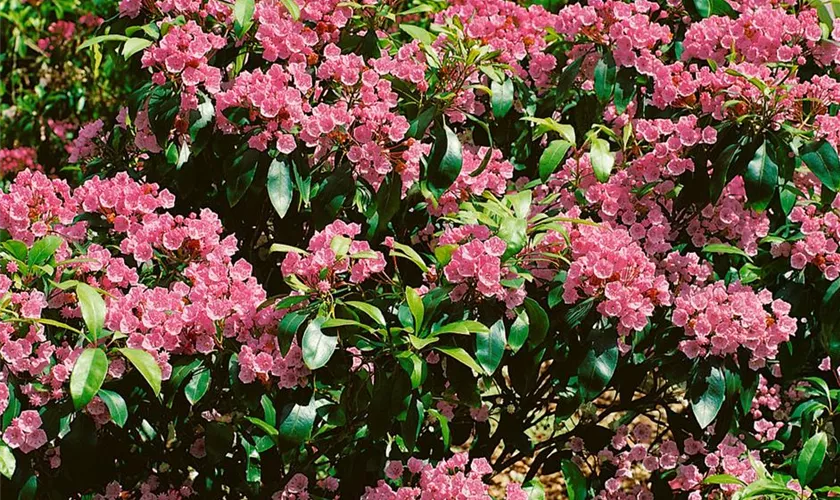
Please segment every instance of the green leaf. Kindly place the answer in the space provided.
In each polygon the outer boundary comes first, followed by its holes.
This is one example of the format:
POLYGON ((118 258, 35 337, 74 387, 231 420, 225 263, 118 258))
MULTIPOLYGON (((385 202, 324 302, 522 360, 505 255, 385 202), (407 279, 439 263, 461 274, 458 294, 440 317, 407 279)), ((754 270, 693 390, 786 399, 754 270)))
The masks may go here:
POLYGON ((426 364, 418 355, 410 351, 403 351, 396 357, 401 366, 409 376, 412 389, 418 388, 423 382, 426 376, 426 364))
POLYGON ((547 335, 550 325, 550 321, 548 315, 541 305, 531 297, 525 297, 524 306, 528 314, 529 320, 529 338, 532 343, 538 343, 543 341, 547 335))
POLYGON ((435 141, 428 162, 427 180, 429 188, 437 198, 454 183, 461 171, 463 162, 461 143, 457 136, 449 127, 444 124, 435 131, 435 141))
POLYGON ((490 327, 489 333, 476 333, 476 357, 479 363, 487 374, 492 375, 496 370, 500 364, 503 356, 506 342, 506 334, 504 322, 500 319, 490 327))
POLYGON ((518 313, 510 330, 510 334, 508 340, 508 344, 514 353, 518 352, 528 339, 530 321, 526 310, 524 309, 518 313))
POLYGON ((470 368, 477 373, 483 373, 483 369, 463 348, 448 346, 440 346, 433 348, 436 350, 460 362, 470 368))
POLYGON ((52 235, 49 235, 35 242, 28 253, 28 258, 27 262, 29 266, 36 265, 40 265, 46 263, 53 256, 64 240, 60 237, 52 235))
POLYGON ((279 436, 279 431, 272 425, 258 418, 249 416, 245 419, 253 424, 264 432, 268 436, 273 440, 276 440, 279 436))
POLYGON ((292 186, 292 179, 289 166, 287 162, 276 159, 271 162, 268 172, 267 187, 270 202, 281 219, 285 217, 291 204, 293 195, 292 186))
POLYGON ((591 345, 577 371, 581 394, 585 400, 590 400, 598 395, 604 390, 614 374, 618 361, 618 347, 614 334, 601 330, 595 330, 587 343, 591 345))
POLYGON ((836 193, 840 188, 840 159, 835 149, 830 143, 825 140, 807 143, 799 149, 799 155, 801 159, 821 182, 826 187, 836 193))
POLYGON ((718 367, 714 366, 709 368, 709 373, 701 377, 692 384, 691 391, 691 408, 696 419, 701 428, 705 429, 713 422, 721 408, 725 399, 725 390, 726 386, 724 372, 718 367))
POLYGON ((796 475, 803 487, 809 484, 818 474, 823 465, 827 450, 828 440, 827 434, 823 432, 819 432, 806 441, 796 461, 796 475))
POLYGON ((263 409, 265 417, 265 421, 272 426, 276 426, 276 410, 274 404, 267 394, 263 394, 260 401, 263 409))
POLYGON ((314 398, 305 406, 297 404, 286 405, 279 416, 279 422, 278 430, 280 438, 294 444, 300 444, 308 440, 311 435, 317 413, 314 398))
POLYGON ((234 30, 237 38, 241 38, 248 30, 253 23, 253 17, 255 9, 255 0, 236 0, 233 11, 234 17, 234 30))
POLYGON ((479 322, 471 320, 463 320, 444 325, 433 332, 433 335, 441 335, 447 333, 453 333, 457 334, 468 335, 471 333, 489 333, 489 328, 483 324, 479 322))
POLYGON ((756 151, 752 160, 748 163, 746 171, 744 175, 745 185, 750 207, 759 212, 765 210, 769 205, 775 193, 778 181, 779 173, 779 168, 777 164, 771 156, 772 152, 772 145, 769 140, 765 140, 756 151))
POLYGON ((106 315, 106 306, 104 301, 99 292, 90 286, 84 283, 79 283, 76 287, 76 293, 80 306, 83 319, 91 336, 93 341, 100 337, 103 329, 106 315))
POLYGON ((636 87, 635 76, 631 70, 625 68, 618 72, 616 83, 614 90, 613 102, 618 114, 623 114, 626 110, 635 95, 636 87))
POLYGON ((507 115, 512 107, 514 98, 514 88, 512 80, 510 78, 506 78, 504 82, 500 84, 495 81, 491 81, 491 92, 492 90, 491 105, 493 115, 498 118, 502 118, 507 115))
POLYGON ((30 475, 26 482, 21 489, 20 493, 18 495, 17 500, 37 500, 36 494, 38 489, 38 476, 34 475, 30 475))
POLYGON ((257 169, 256 165, 239 174, 232 180, 226 180, 225 187, 226 197, 230 207, 233 207, 239 203, 253 182, 257 169))
POLYGON ((195 405, 207 392, 210 386, 211 376, 210 369, 202 368, 195 371, 184 389, 185 395, 191 405, 195 405))
POLYGON ((703 484, 714 484, 716 485, 731 484, 743 486, 747 486, 745 482, 738 478, 729 474, 716 474, 707 477, 703 480, 703 484))
POLYGON ((318 317, 311 321, 305 330, 302 339, 302 353, 303 359, 306 365, 311 371, 325 366, 333 354, 338 343, 338 337, 324 334, 320 326, 327 320, 323 317, 318 317))
POLYGON ((538 165, 539 177, 544 182, 551 176, 563 160, 571 146, 571 143, 562 139, 551 141, 546 149, 541 154, 538 165))
POLYGON ((100 389, 98 395, 104 402, 108 409, 112 420, 118 427, 123 428, 128 418, 128 410, 125 401, 121 395, 110 390, 100 389))
POLYGON ((22 262, 27 262, 28 247, 24 242, 17 240, 7 240, 2 243, 3 248, 13 257, 18 260, 22 262))
POLYGON ((387 327, 387 324, 383 314, 380 309, 375 306, 363 302, 353 301, 347 301, 342 303, 354 308, 364 313, 374 320, 378 324, 383 327, 387 327))
POLYGON ((0 474, 1 474, 10 480, 13 476, 16 468, 16 459, 11 449, 4 443, 0 442, 0 474))
POLYGON ((121 53, 126 60, 130 58, 138 52, 143 50, 152 45, 153 41, 143 38, 129 38, 124 44, 121 53))
POLYGON ((527 229, 528 223, 526 219, 514 217, 505 217, 501 222, 497 232, 497 236, 506 242, 506 248, 502 258, 503 261, 519 253, 525 246, 527 242, 527 229))
POLYGON ((415 289, 408 287, 406 290, 406 299, 410 310, 414 319, 415 333, 419 333, 422 327, 424 316, 424 306, 421 297, 415 289))
POLYGON ((430 47, 437 38, 435 35, 420 27, 408 24, 400 24, 399 28, 405 32, 414 39, 420 41, 424 45, 430 47))
POLYGON ((600 182, 606 182, 609 178, 615 163, 615 158, 614 153, 610 152, 610 148, 609 144, 606 140, 598 138, 592 138, 590 146, 590 158, 596 179, 600 182))
POLYGON ((99 391, 105 379, 109 364, 107 356, 103 350, 96 348, 89 348, 82 351, 73 368, 70 379, 70 392, 74 405, 77 410, 82 408, 88 404, 99 391))
POLYGON ((594 71, 594 84, 596 96, 602 103, 608 101, 612 95, 616 80, 617 73, 615 61, 610 51, 605 51, 596 64, 594 71))
POLYGON ((545 500, 546 498, 545 490, 540 480, 535 478, 528 481, 522 485, 522 489, 527 495, 527 500, 545 500))
POLYGON ((125 348, 121 348, 117 350, 122 353, 141 374, 152 389, 156 396, 160 396, 161 384, 161 380, 162 376, 160 367, 157 362, 151 354, 141 349, 125 348))
POLYGON ((82 43, 76 50, 79 51, 88 47, 99 44, 103 42, 112 41, 123 41, 128 40, 128 37, 124 35, 112 34, 107 35, 102 35, 91 38, 82 43))
POLYGON ((569 500, 585 500, 587 490, 586 479, 576 464, 570 460, 564 458, 561 462, 561 469, 567 488, 567 493, 569 500))
POLYGON ((752 259, 745 251, 737 247, 733 246, 729 244, 719 243, 715 243, 713 244, 709 244, 703 247, 701 251, 705 253, 727 254, 738 255, 742 256, 750 260, 752 259))
POLYGON ((451 443, 450 436, 450 431, 449 424, 447 418, 443 415, 437 410, 433 409, 427 409, 427 412, 435 417, 438 421, 441 428, 441 433, 443 442, 444 450, 449 453, 451 443))

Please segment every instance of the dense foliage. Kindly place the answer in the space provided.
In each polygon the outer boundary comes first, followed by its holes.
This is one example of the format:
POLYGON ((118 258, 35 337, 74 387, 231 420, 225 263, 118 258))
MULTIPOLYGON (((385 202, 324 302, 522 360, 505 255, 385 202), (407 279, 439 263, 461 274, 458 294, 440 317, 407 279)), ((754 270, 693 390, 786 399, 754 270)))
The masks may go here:
POLYGON ((3 0, 0 96, 0 469, 3 493, 17 498, 253 498, 478 499, 826 498, 840 495, 840 443, 834 434, 840 395, 840 108, 840 26, 831 3, 766 0, 507 1, 169 0, 73 1, 3 0))

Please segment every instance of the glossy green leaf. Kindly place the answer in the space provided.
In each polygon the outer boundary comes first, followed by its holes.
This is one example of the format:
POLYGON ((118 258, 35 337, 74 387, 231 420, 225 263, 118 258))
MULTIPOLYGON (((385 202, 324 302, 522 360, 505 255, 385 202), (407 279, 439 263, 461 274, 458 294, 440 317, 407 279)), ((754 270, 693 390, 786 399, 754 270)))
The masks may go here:
POLYGON ((594 84, 596 96, 600 102, 607 102, 612 95, 616 81, 617 71, 615 61, 610 51, 605 51, 596 64, 594 71, 594 84))
POLYGON ((121 53, 125 59, 129 59, 135 54, 143 50, 152 45, 153 41, 143 38, 129 38, 124 44, 121 53))
POLYGON ((123 428, 128 419, 128 409, 125 401, 121 395, 113 391, 103 389, 99 389, 98 395, 106 405, 109 411, 112 420, 118 427, 123 428))
POLYGON ((452 185, 460 173, 463 166, 462 149, 459 137, 445 124, 435 130, 435 140, 428 161, 427 179, 429 188, 438 198, 448 188, 452 185))
POLYGON ((691 388, 690 400, 692 411, 700 427, 704 429, 712 423, 721 409, 725 399, 725 390, 726 386, 724 373, 719 367, 711 366, 707 374, 699 376, 693 384, 691 388))
POLYGON ((193 373, 191 378, 184 388, 184 392, 187 399, 191 405, 195 405, 198 401, 202 399, 207 392, 209 388, 211 380, 211 374, 209 369, 204 368, 200 368, 193 373))
POLYGON ((590 158, 596 179, 600 182, 606 182, 609 178, 615 163, 615 155, 610 150, 609 144, 606 140, 598 138, 593 138, 590 142, 590 158))
POLYGON ((82 316, 92 340, 96 340, 101 336, 104 325, 106 314, 106 305, 102 297, 99 292, 90 286, 84 283, 79 283, 76 287, 76 294, 80 305, 82 316))
POLYGON ((320 328, 327 318, 317 317, 309 323, 304 332, 302 339, 302 353, 303 359, 306 365, 311 371, 325 366, 333 354, 338 343, 338 336, 326 335, 320 328))
POLYGON ((280 438, 294 444, 300 444, 310 439, 315 420, 317 413, 314 398, 305 406, 297 404, 292 404, 285 406, 279 417, 278 433, 280 438))
POLYGON ((460 362, 478 373, 483 373, 483 369, 463 348, 448 346, 439 346, 434 349, 460 362))
POLYGON ((269 166, 267 182, 267 189, 270 201, 277 214, 281 219, 285 217, 291 205, 293 194, 293 189, 292 178, 288 162, 275 159, 269 166))
POLYGON ((159 397, 161 388, 161 380, 162 376, 160 367, 157 362, 151 354, 141 349, 126 348, 122 348, 118 349, 140 373, 152 389, 155 395, 159 397))
POLYGON ((802 160, 814 174, 822 183, 827 188, 835 192, 840 191, 840 159, 835 148, 826 139, 821 141, 811 142, 806 144, 799 149, 799 155, 802 160))
POLYGON ((70 379, 70 392, 75 408, 80 409, 87 405, 99 391, 105 379, 109 364, 107 356, 104 351, 98 348, 89 348, 82 351, 73 367, 70 379))
POLYGON ((514 87, 513 82, 510 78, 506 78, 502 84, 495 81, 491 81, 491 92, 492 90, 491 105, 493 115, 498 118, 502 118, 507 115, 513 105, 514 95, 514 87))
POLYGON ((414 319, 415 332, 419 333, 422 327, 424 316, 424 306, 421 297, 415 289, 408 287, 406 290, 406 299, 409 308, 414 319))
POLYGON ((385 318, 380 309, 373 305, 357 301, 348 301, 342 303, 362 312, 375 321, 379 326, 386 327, 387 325, 385 318))
POLYGON ((525 343, 527 341, 530 327, 530 322, 527 310, 524 309, 519 312, 511 327, 509 336, 508 337, 508 344, 514 353, 518 352, 525 343))
POLYGON ((592 332, 587 343, 589 347, 582 362, 578 368, 578 379, 581 394, 585 400, 589 400, 597 396, 605 389, 612 378, 618 362, 618 347, 614 335, 607 331, 597 330, 592 332))
POLYGON ((551 141, 544 151, 541 154, 538 165, 539 176, 542 181, 546 181, 554 172, 564 159, 571 146, 571 142, 561 139, 551 141))
POLYGON ((576 464, 570 460, 564 458, 561 463, 561 468, 567 489, 567 493, 569 500, 585 500, 587 489, 586 479, 576 464))
POLYGON ((11 449, 4 443, 0 442, 0 473, 7 478, 11 479, 16 469, 16 459, 11 449))
POLYGON ((431 46, 437 37, 433 34, 423 28, 409 24, 400 24, 398 27, 414 39, 417 40, 426 46, 431 46))
POLYGON ((236 0, 233 11, 234 17, 234 31, 237 38, 241 38, 248 30, 253 23, 253 19, 255 8, 255 0, 236 0))
POLYGON ((749 205, 755 210, 761 212, 768 207, 775 193, 779 176, 779 167, 772 157, 772 144, 766 139, 757 149, 752 160, 748 164, 744 177, 749 205))
POLYGON ((476 358, 478 362, 487 374, 492 375, 496 370, 500 364, 504 353, 506 341, 506 330, 503 320, 500 319, 490 327, 489 333, 477 333, 475 337, 476 339, 476 358))
POLYGON ((36 241, 29 250, 27 262, 30 265, 40 265, 48 262, 63 242, 64 241, 61 237, 53 235, 49 235, 36 241))
POLYGON ((803 486, 807 485, 815 478, 822 468, 826 455, 828 444, 828 438, 825 432, 818 432, 806 441, 796 461, 796 475, 803 486))

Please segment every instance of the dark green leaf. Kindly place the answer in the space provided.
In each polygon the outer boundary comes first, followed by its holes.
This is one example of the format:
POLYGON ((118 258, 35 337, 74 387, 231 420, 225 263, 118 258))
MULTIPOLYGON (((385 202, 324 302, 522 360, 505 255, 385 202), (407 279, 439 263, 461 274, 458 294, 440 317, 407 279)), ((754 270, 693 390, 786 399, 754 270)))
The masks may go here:
POLYGON ((570 460, 564 458, 561 463, 561 468, 567 489, 567 493, 569 500, 585 500, 587 488, 586 479, 576 464, 570 460))
POLYGON ((115 392, 103 389, 99 389, 98 395, 103 401, 108 408, 112 421, 120 428, 124 427, 128 417, 128 410, 125 402, 121 395, 115 392))
POLYGON ((610 51, 605 51, 596 64, 594 71, 594 84, 596 96, 602 103, 608 101, 612 95, 616 80, 617 69, 615 61, 610 51))
POLYGON ((109 363, 107 357, 103 350, 96 348, 89 348, 84 350, 78 358, 73 368, 70 379, 70 391, 73 402, 76 409, 80 409, 87 405, 99 391, 105 379, 109 363))
POLYGON ((506 341, 506 334, 504 322, 500 319, 491 326, 489 333, 476 333, 476 357, 479 363, 487 374, 492 375, 496 370, 501 362, 504 352, 506 341))
POLYGON ((749 204, 753 209, 760 212, 766 209, 774 196, 778 181, 779 173, 779 169, 777 164, 772 157, 772 145, 769 140, 765 140, 756 151, 753 158, 748 164, 744 177, 749 204))
POLYGON ((99 292, 90 286, 84 283, 78 283, 76 287, 76 294, 80 305, 82 316, 92 339, 95 340, 100 337, 103 329, 106 315, 106 306, 104 301, 99 292))
POLYGON ((152 389, 156 396, 160 396, 161 384, 161 380, 162 376, 160 367, 152 355, 145 351, 140 349, 126 348, 122 348, 118 349, 141 374, 152 389))
POLYGON ((333 354, 338 343, 338 337, 324 334, 320 326, 327 320, 323 317, 318 317, 311 321, 305 330, 302 339, 302 353, 303 359, 306 365, 311 371, 325 366, 333 354))
POLYGON ((190 380, 184 388, 185 396, 191 405, 195 405, 207 392, 209 388, 211 379, 210 369, 201 368, 194 372, 190 380))
POLYGON ((514 353, 518 352, 528 339, 529 329, 529 318, 527 312, 527 310, 523 309, 518 314, 511 327, 508 342, 511 348, 514 353))
POLYGON ((835 192, 840 191, 840 159, 834 147, 827 140, 823 140, 816 142, 811 142, 803 146, 799 150, 799 155, 802 160, 814 174, 822 183, 827 188, 835 192))
POLYGON ((239 174, 232 180, 228 179, 225 184, 225 190, 227 199, 230 207, 237 205, 253 182, 257 168, 255 164, 253 167, 239 174))
POLYGON ((438 197, 450 187, 457 178, 461 171, 463 162, 461 143, 457 136, 449 127, 444 124, 435 131, 435 141, 429 157, 427 179, 430 190, 438 197))
POLYGON ((618 72, 616 82, 614 89, 614 96, 613 101, 617 114, 623 114, 626 110, 635 95, 636 87, 635 76, 631 70, 625 68, 618 72))
POLYGON ((539 176, 542 181, 546 181, 562 162, 571 146, 571 143, 562 139, 551 141, 546 149, 542 153, 540 157, 538 166, 539 176))
POLYGON ((498 118, 502 118, 507 115, 511 108, 512 108, 514 96, 514 88, 512 80, 510 78, 506 78, 504 83, 500 84, 495 81, 491 81, 491 89, 492 93, 491 104, 493 115, 498 118))
POLYGON ((64 240, 60 236, 49 235, 40 239, 34 243, 28 254, 28 265, 40 265, 46 263, 54 254, 64 240))
POLYGON ((598 395, 604 390, 614 374, 618 361, 618 348, 614 334, 607 331, 597 330, 592 332, 588 342, 590 347, 578 369, 578 378, 581 394, 585 400, 590 400, 598 395))
POLYGON ((704 429, 713 422, 721 408, 725 399, 725 392, 726 386, 724 372, 718 367, 714 366, 709 369, 708 375, 698 377, 691 389, 691 407, 694 415, 700 427, 704 429))
POLYGON ((424 306, 421 298, 417 291, 409 287, 406 290, 406 300, 412 315, 414 319, 415 333, 421 332, 424 316, 424 306))
POLYGON ((825 458, 828 444, 828 436, 823 432, 819 432, 806 441, 796 461, 796 474, 802 486, 808 485, 817 475, 821 469, 825 458))
POLYGON ((276 159, 271 162, 268 172, 267 187, 270 202, 281 219, 285 217, 291 204, 293 195, 292 180, 289 166, 287 162, 276 159))
POLYGON ((281 413, 278 426, 279 436, 283 439, 293 444, 300 444, 306 441, 310 438, 314 423, 317 414, 315 402, 313 398, 305 407, 298 404, 291 404, 286 406, 281 413))

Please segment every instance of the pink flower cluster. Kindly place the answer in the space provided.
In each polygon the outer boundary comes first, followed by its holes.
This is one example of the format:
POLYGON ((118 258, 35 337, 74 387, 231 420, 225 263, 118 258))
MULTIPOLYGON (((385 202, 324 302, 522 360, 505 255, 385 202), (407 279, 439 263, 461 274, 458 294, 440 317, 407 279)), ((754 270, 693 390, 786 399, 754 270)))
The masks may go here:
POLYGON ((27 410, 22 412, 19 416, 13 419, 11 423, 5 430, 2 437, 4 442, 12 449, 17 449, 26 454, 42 447, 47 443, 47 436, 44 430, 40 429, 42 422, 41 418, 37 411, 31 410, 27 410))
POLYGON ((502 265, 501 257, 505 252, 507 244, 497 236, 491 236, 490 230, 485 226, 477 225, 447 229, 438 240, 438 245, 459 245, 452 254, 450 262, 446 264, 443 271, 447 281, 457 286, 450 292, 450 298, 456 302, 461 300, 473 289, 484 298, 494 298, 505 303, 507 308, 511 309, 521 304, 525 297, 524 284, 517 287, 505 287, 501 282, 512 273, 502 265))
POLYGON ((100 150, 97 141, 106 141, 108 136, 103 136, 102 131, 104 127, 104 122, 100 119, 81 127, 77 136, 69 147, 69 151, 70 155, 68 159, 69 163, 76 163, 82 160, 93 156, 100 150))
MULTIPOLYGON (((7 194, 0 194, 0 206, 6 210, 0 218, 0 227, 31 246, 36 239, 48 234, 59 234, 74 246, 63 243, 56 252, 57 262, 75 256, 82 258, 62 265, 58 273, 106 290, 106 328, 126 335, 125 346, 148 351, 159 363, 165 380, 170 374, 169 356, 176 355, 210 354, 226 339, 233 339, 241 346, 244 362, 243 381, 252 382, 256 373, 266 382, 270 372, 284 388, 303 383, 307 373, 297 348, 281 357, 276 338, 272 333, 282 312, 262 307, 267 294, 252 275, 251 265, 242 260, 232 261, 238 246, 234 236, 222 237, 223 230, 218 217, 208 210, 185 217, 162 212, 175 204, 173 195, 153 184, 139 184, 123 173, 106 180, 95 177, 73 191, 62 181, 51 181, 39 172, 25 171, 18 175, 7 194), (74 221, 81 215, 100 220, 100 237, 121 243, 104 246, 89 243, 86 223, 74 221), (142 281, 139 265, 160 266, 163 281, 149 282, 142 281), (265 355, 271 358, 270 368, 263 370, 265 355)), ((51 399, 61 399, 80 348, 73 349, 65 342, 55 345, 42 326, 32 325, 20 332, 17 323, 5 322, 0 323, 0 355, 15 375, 33 377, 39 384, 25 384, 22 389, 33 405, 44 405, 51 399)), ((11 292, 9 307, 25 318, 37 319, 54 308, 66 319, 81 318, 78 302, 73 291, 53 290, 48 298, 40 289, 11 292)), ((18 270, 17 262, 8 259, 0 270, 0 292, 7 293, 18 270)), ((354 268, 354 276, 363 276, 385 260, 381 257, 374 263, 363 263, 354 268)), ((121 359, 110 363, 109 377, 119 378, 126 369, 121 359)), ((359 242, 353 251, 369 250, 367 243, 359 242)))
POLYGON ((219 93, 221 84, 221 70, 208 64, 208 59, 212 51, 220 49, 226 45, 225 38, 212 33, 205 33, 197 23, 191 20, 181 26, 173 26, 163 37, 159 43, 150 47, 143 52, 142 60, 143 67, 153 68, 156 72, 153 76, 153 81, 160 86, 166 82, 166 73, 178 77, 185 86, 188 94, 194 94, 197 87, 200 83, 208 92, 219 93))
POLYGON ((430 201, 428 207, 429 212, 433 215, 440 216, 457 212, 459 205, 475 196, 481 196, 486 190, 498 196, 506 193, 507 183, 513 176, 514 166, 508 161, 503 159, 502 152, 496 148, 490 155, 490 159, 483 171, 476 175, 472 175, 480 168, 484 159, 488 153, 488 147, 466 147, 462 152, 463 161, 461 171, 455 181, 439 198, 436 205, 430 201))
MULTIPOLYGON (((399 461, 389 461, 385 471, 386 475, 390 480, 401 484, 395 489, 382 479, 375 487, 367 487, 361 500, 440 500, 458 498, 488 498, 488 485, 483 482, 483 477, 494 472, 488 462, 482 458, 470 460, 467 452, 462 452, 433 466, 415 458, 410 458, 405 466, 399 461)), ((527 500, 528 496, 517 483, 508 483, 505 498, 509 500, 527 500)))
POLYGON ((748 349, 751 355, 750 365, 756 368, 764 365, 766 360, 775 356, 781 343, 786 342, 796 331, 796 320, 789 316, 790 304, 778 299, 774 300, 770 291, 765 289, 758 293, 751 288, 736 282, 726 286, 721 280, 706 286, 691 286, 675 298, 672 320, 675 325, 684 328, 688 338, 680 343, 680 349, 690 358, 702 357, 707 355, 722 356, 734 355, 740 347, 748 349))
MULTIPOLYGON (((809 264, 814 266, 830 281, 836 280, 840 275, 840 253, 838 253, 838 243, 840 239, 840 219, 833 210, 825 213, 818 213, 815 205, 794 207, 789 216, 790 222, 800 223, 800 230, 805 237, 792 243, 786 242, 774 243, 771 250, 774 256, 789 256, 791 266, 795 269, 803 269, 809 264)), ((836 201, 831 208, 835 208, 836 201)))
POLYGON ((344 275, 349 271, 349 279, 351 283, 358 284, 366 280, 373 274, 381 272, 385 269, 385 261, 383 255, 379 252, 372 251, 368 242, 353 239, 361 233, 361 225, 354 223, 348 224, 341 221, 335 221, 311 237, 306 253, 289 252, 281 264, 282 273, 286 277, 294 275, 308 287, 319 293, 327 293, 334 288, 343 284, 344 275))
POLYGON ((618 319, 618 333, 624 335, 634 330, 639 331, 645 327, 656 306, 671 304, 671 295, 668 283, 664 276, 656 275, 656 266, 643 251, 626 230, 605 225, 597 227, 581 225, 570 235, 572 260, 564 286, 563 300, 568 304, 574 304, 585 298, 595 297, 598 301, 597 310, 606 317, 618 319))
POLYGON ((37 162, 37 153, 34 148, 24 147, 17 147, 19 148, 0 149, 0 179, 7 178, 23 170, 41 170, 41 166, 37 162))

